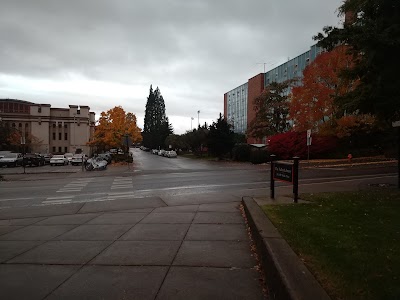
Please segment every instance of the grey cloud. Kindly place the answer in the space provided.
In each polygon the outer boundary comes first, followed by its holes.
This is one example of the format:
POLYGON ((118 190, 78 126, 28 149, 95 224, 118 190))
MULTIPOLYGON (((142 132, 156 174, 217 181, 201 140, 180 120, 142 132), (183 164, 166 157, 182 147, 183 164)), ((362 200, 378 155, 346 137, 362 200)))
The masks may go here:
MULTIPOLYGON (((167 104, 167 114, 186 115, 197 106, 212 118, 217 118, 217 113, 223 109, 222 97, 224 93, 245 82, 249 78, 262 71, 262 65, 255 64, 266 62, 268 67, 278 64, 307 50, 313 42, 312 37, 326 25, 336 25, 338 21, 334 9, 340 5, 341 0, 306 0, 302 1, 284 0, 277 1, 253 0, 246 1, 238 0, 146 0, 141 1, 121 0, 34 0, 2 0, 0 14, 0 73, 36 79, 67 80, 71 74, 77 74, 93 80, 148 86, 152 83, 160 87, 167 104), (163 90, 168 91, 168 98, 164 94, 163 90)), ((40 95, 52 101, 72 101, 76 97, 85 98, 89 101, 100 99, 90 106, 99 110, 109 104, 105 99, 89 95, 44 95, 40 95)), ((129 101, 120 100, 139 113, 143 111, 147 95, 127 95, 129 101)), ((18 93, 9 94, 9 90, 0 89, 0 97, 13 97, 18 93)), ((29 95, 28 91, 21 91, 20 95, 29 95)))

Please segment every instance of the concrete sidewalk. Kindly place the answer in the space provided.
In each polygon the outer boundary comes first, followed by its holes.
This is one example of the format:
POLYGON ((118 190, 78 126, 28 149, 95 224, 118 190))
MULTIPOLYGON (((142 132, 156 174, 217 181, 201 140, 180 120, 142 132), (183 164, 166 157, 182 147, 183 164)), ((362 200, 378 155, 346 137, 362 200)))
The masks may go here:
POLYGON ((9 209, 0 210, 0 288, 3 299, 263 299, 262 287, 259 282, 260 275, 255 267, 257 263, 250 250, 249 238, 237 198, 224 199, 222 203, 209 203, 211 200, 187 199, 188 205, 168 206, 160 197, 123 200, 9 209))

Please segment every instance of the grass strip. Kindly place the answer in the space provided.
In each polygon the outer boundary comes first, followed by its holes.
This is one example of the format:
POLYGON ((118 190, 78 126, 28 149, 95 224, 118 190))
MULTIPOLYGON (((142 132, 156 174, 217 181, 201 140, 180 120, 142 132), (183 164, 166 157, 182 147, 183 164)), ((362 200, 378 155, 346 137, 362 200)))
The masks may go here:
POLYGON ((266 205, 262 208, 286 240, 333 299, 400 299, 400 194, 399 190, 385 189, 355 192, 314 194, 302 195, 302 199, 309 200, 310 204, 266 205))

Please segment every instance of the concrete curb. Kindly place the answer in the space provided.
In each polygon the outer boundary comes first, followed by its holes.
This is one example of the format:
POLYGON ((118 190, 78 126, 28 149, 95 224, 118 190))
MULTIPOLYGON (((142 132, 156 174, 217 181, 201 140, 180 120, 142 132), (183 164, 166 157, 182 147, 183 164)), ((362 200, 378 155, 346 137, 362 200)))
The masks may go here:
POLYGON ((243 197, 242 202, 254 240, 259 253, 271 299, 300 300, 318 299, 329 300, 330 298, 314 277, 305 266, 283 238, 252 197, 243 197))

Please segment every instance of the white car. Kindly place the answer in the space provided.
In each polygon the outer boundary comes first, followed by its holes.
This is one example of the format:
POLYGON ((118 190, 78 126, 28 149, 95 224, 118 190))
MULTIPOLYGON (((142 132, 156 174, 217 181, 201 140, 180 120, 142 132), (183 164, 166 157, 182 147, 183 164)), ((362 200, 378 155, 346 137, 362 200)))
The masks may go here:
POLYGON ((51 166, 58 165, 68 165, 69 163, 69 161, 67 157, 64 156, 66 155, 53 155, 50 160, 50 164, 51 166))
POLYGON ((72 166, 73 165, 80 165, 88 159, 88 157, 84 154, 74 154, 70 162, 72 166))
POLYGON ((171 150, 172 151, 168 151, 165 153, 165 157, 166 156, 170 158, 175 158, 177 157, 177 153, 175 151, 171 150))
POLYGON ((75 154, 69 153, 65 153, 64 155, 68 160, 68 162, 71 162, 72 158, 74 155, 75 154))

